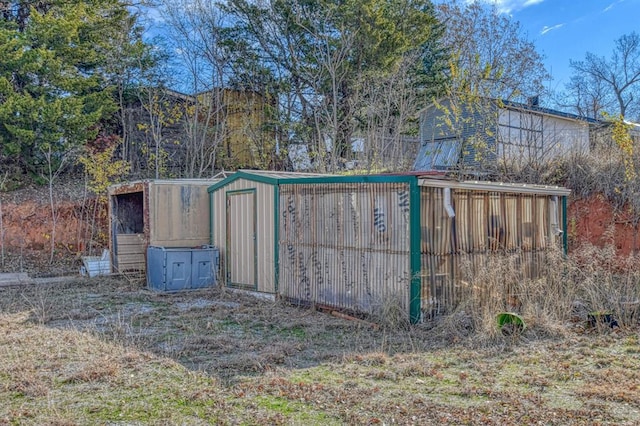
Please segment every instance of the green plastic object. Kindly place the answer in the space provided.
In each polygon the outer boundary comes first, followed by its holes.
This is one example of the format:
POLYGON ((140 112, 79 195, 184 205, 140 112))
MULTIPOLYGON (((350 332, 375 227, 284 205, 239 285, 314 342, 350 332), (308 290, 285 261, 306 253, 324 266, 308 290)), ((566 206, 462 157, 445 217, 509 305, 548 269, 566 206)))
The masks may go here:
POLYGON ((508 312, 502 312, 497 315, 496 320, 498 328, 505 334, 509 334, 522 333, 526 328, 526 324, 522 317, 516 313, 508 312))

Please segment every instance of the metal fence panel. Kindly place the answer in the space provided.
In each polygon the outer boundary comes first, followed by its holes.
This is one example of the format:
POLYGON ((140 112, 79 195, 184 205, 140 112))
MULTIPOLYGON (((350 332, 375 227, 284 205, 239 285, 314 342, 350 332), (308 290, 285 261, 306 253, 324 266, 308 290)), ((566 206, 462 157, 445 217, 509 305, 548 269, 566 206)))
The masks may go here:
POLYGON ((370 313, 390 299, 399 300, 405 310, 409 307, 410 265, 408 183, 320 183, 315 184, 284 184, 280 186, 279 252, 279 293, 287 298, 304 302, 321 304, 370 313))

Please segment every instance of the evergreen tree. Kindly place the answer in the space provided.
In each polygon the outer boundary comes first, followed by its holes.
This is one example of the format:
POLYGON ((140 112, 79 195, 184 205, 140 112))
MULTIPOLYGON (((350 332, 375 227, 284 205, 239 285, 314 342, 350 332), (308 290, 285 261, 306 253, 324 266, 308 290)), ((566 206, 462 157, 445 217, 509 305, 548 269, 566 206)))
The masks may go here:
POLYGON ((119 0, 61 0, 39 1, 16 0, 0 2, 0 55, 3 59, 0 65, 0 135, 1 153, 28 172, 39 174, 44 169, 57 169, 65 156, 95 138, 100 129, 100 123, 116 111, 113 95, 113 86, 108 74, 109 62, 120 36, 120 23, 131 17, 125 5, 119 0))

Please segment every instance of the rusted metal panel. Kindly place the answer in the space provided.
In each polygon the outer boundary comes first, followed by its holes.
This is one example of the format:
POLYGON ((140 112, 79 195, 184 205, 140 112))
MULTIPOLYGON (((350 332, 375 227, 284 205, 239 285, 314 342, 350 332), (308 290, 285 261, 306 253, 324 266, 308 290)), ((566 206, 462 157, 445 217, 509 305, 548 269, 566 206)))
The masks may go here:
POLYGON ((286 184, 280 186, 279 255, 279 293, 285 297, 310 303, 318 303, 363 312, 371 312, 390 300, 398 300, 406 310, 409 301, 410 267, 408 186, 404 183, 318 183, 314 184, 286 184))
POLYGON ((204 181, 200 182, 190 181, 185 182, 175 181, 153 183, 149 184, 149 219, 150 245, 165 247, 193 247, 208 244, 210 237, 208 195, 207 189, 215 181, 204 181))
POLYGON ((561 210, 557 196, 552 194, 536 194, 532 191, 521 192, 511 191, 496 191, 496 186, 479 186, 474 190, 472 186, 455 187, 455 183, 448 188, 440 182, 434 188, 426 185, 421 186, 422 272, 422 304, 423 314, 428 317, 450 311, 474 292, 479 295, 484 288, 469 287, 475 274, 497 259, 510 262, 515 279, 538 279, 542 272, 542 262, 551 243, 559 244, 558 231, 561 220, 561 210), (446 190, 451 192, 450 200, 453 216, 447 210, 446 190))
POLYGON ((113 195, 126 194, 136 192, 142 192, 147 185, 147 181, 135 181, 137 182, 124 183, 110 186, 108 189, 108 193, 110 196, 113 195))

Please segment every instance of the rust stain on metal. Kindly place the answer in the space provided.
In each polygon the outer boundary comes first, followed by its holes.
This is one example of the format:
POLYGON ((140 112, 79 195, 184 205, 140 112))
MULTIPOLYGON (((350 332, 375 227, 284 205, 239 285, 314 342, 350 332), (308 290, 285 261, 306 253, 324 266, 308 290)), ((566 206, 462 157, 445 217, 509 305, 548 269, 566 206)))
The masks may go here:
POLYGON ((148 183, 146 182, 134 182, 126 184, 121 184, 110 187, 108 191, 110 195, 118 195, 136 192, 142 192, 148 183))

